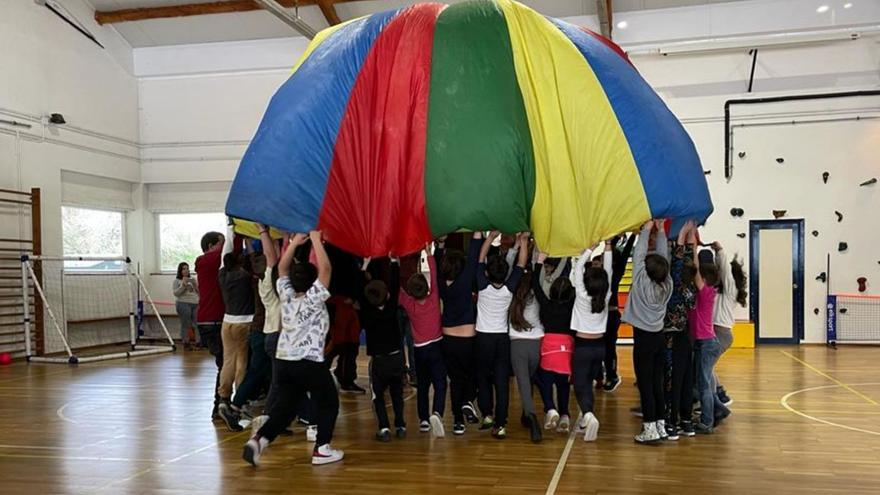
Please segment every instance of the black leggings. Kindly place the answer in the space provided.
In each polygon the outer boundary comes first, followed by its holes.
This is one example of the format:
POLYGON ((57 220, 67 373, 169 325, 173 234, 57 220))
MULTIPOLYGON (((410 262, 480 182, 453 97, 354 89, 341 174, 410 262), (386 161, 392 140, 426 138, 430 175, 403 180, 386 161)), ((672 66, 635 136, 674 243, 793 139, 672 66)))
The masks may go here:
POLYGON ((483 416, 493 415, 496 425, 500 427, 507 425, 509 405, 509 383, 511 367, 510 358, 510 339, 508 333, 485 333, 477 332, 476 343, 479 406, 483 416))
POLYGON ((539 367, 536 376, 536 381, 544 406, 545 413, 552 409, 556 409, 560 415, 569 415, 570 386, 569 381, 569 375, 549 371, 539 367), (557 401, 554 401, 553 390, 554 384, 556 388, 556 395, 557 401))
POLYGON ((273 366, 273 381, 276 385, 277 396, 269 413, 269 418, 265 425, 259 430, 258 435, 272 441, 287 427, 296 416, 298 405, 302 403, 308 392, 316 405, 317 433, 317 447, 331 442, 339 409, 338 394, 332 377, 326 364, 306 360, 290 361, 275 359, 273 366))
POLYGON ((592 412, 594 403, 593 379, 601 369, 605 351, 605 342, 601 339, 588 339, 576 337, 572 361, 572 373, 573 385, 577 402, 583 413, 592 412))
POLYGON ((693 350, 691 341, 686 331, 672 332, 672 379, 671 402, 667 405, 666 418, 670 425, 676 425, 681 421, 691 421, 693 412, 694 365, 693 360, 693 350))
POLYGON ((439 341, 414 348, 415 368, 417 376, 417 404, 418 416, 420 420, 428 420, 431 413, 437 413, 442 417, 444 413, 447 387, 447 372, 443 358, 442 343, 439 341), (429 411, 429 389, 433 385, 433 408, 429 411))
POLYGON ((220 373, 223 363, 223 348, 221 336, 221 323, 211 323, 209 324, 198 324, 199 337, 202 344, 206 346, 210 354, 214 357, 217 370, 214 389, 214 404, 216 408, 221 399, 218 392, 219 388, 219 381, 220 373))
POLYGON ((643 416, 643 422, 656 422, 664 416, 665 405, 663 387, 664 367, 665 335, 661 332, 649 332, 634 327, 634 343, 633 356, 635 373, 639 391, 643 416))
POLYGON ((475 400, 476 392, 474 381, 474 373, 475 361, 474 357, 475 337, 461 337, 444 335, 442 342, 445 362, 450 381, 450 398, 455 423, 464 423, 462 407, 466 402, 475 400))
POLYGON ((404 377, 406 372, 403 351, 390 355, 372 356, 369 365, 370 384, 374 409, 378 422, 379 430, 390 427, 384 395, 386 390, 389 390, 394 414, 394 422, 396 427, 405 427, 403 391, 404 377))
POLYGON ((618 371, 616 345, 618 338, 618 334, 621 321, 621 315, 619 310, 611 310, 608 314, 608 318, 606 328, 606 332, 603 339, 605 346, 604 358, 605 380, 612 380, 618 377, 618 371))

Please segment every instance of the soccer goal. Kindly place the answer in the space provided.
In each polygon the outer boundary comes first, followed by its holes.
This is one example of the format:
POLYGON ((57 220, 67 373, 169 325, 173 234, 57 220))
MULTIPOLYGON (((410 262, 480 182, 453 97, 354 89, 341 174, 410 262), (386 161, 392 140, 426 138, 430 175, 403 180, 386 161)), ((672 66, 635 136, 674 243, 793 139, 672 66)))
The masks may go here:
POLYGON ((35 256, 22 256, 22 294, 34 293, 37 303, 32 319, 31 310, 27 305, 23 306, 26 341, 26 356, 29 361, 37 362, 74 364, 171 352, 177 348, 142 279, 131 267, 131 260, 126 257, 107 258, 99 257, 57 257, 35 256), (139 335, 136 322, 136 315, 139 301, 144 301, 152 308, 162 330, 156 335, 139 335), (41 331, 44 335, 44 354, 62 354, 62 356, 34 355, 30 342, 32 333, 41 331), (125 344, 128 348, 121 352, 111 346, 125 344), (146 344, 147 340, 160 343, 146 344))

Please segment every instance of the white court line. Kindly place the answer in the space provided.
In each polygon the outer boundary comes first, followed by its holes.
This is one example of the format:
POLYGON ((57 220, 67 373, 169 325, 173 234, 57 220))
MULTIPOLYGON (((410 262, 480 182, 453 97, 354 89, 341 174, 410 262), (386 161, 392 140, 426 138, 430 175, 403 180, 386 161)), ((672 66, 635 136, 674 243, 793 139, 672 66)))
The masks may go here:
MULTIPOLYGON (((782 397, 779 402, 784 408, 791 412, 807 419, 828 425, 853 431, 880 436, 880 432, 868 430, 836 423, 819 418, 813 417, 794 408, 788 404, 789 398, 800 393, 817 390, 836 388, 842 388, 849 389, 849 386, 833 385, 828 385, 806 388, 794 391, 782 397)), ((880 382, 872 383, 858 383, 852 385, 859 386, 863 386, 880 385, 880 382)))
POLYGON ((562 475, 573 445, 577 432, 577 428, 572 428, 569 438, 559 460, 555 471, 546 491, 546 495, 554 495, 562 475))
POLYGON ((56 415, 63 421, 78 425, 80 423, 75 420, 71 419, 64 415, 64 410, 73 402, 68 402, 62 406, 56 411, 56 415))

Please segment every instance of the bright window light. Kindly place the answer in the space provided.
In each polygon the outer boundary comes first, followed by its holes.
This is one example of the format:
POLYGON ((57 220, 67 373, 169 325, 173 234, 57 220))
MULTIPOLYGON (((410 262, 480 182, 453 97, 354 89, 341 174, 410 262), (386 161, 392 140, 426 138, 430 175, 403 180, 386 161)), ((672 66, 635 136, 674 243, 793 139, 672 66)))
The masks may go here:
POLYGON ((847 3, 843 5, 844 9, 848 9, 852 7, 854 5, 851 3, 847 3))
POLYGON ((816 10, 817 13, 824 13, 828 11, 829 10, 829 6, 827 5, 820 5, 816 10))

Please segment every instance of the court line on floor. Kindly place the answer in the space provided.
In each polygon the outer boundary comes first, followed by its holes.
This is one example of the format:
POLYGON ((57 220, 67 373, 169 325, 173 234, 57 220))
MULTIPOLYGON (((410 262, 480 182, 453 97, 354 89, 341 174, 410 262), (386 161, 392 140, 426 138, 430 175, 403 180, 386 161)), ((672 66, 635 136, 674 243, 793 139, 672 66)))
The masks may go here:
POLYGON ((818 374, 830 380, 838 385, 860 397, 870 404, 875 405, 880 405, 880 404, 869 397, 843 382, 824 372, 816 368, 805 361, 800 359, 786 351, 779 351, 783 354, 798 362, 818 374))
POLYGON ((545 495, 554 495, 557 488, 574 443, 575 438, 577 435, 577 429, 573 428, 569 436, 568 440, 557 464, 556 468, 545 493, 545 495))
MULTIPOLYGON (((838 387, 838 385, 825 385, 823 386, 810 387, 791 392, 782 397, 779 402, 786 409, 791 412, 807 419, 828 425, 840 428, 863 433, 880 436, 880 432, 872 431, 833 422, 812 416, 796 409, 788 404, 789 397, 805 392, 833 388, 838 387)), ((861 383, 855 385, 863 386, 880 385, 880 381, 875 383, 861 383)))

